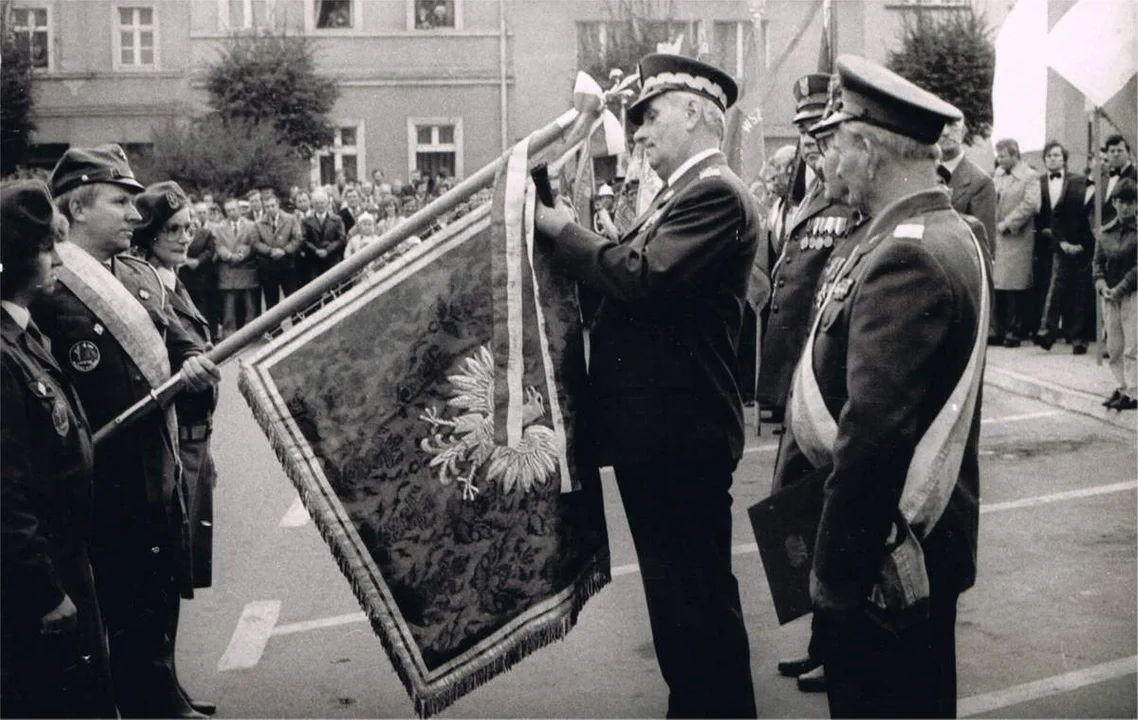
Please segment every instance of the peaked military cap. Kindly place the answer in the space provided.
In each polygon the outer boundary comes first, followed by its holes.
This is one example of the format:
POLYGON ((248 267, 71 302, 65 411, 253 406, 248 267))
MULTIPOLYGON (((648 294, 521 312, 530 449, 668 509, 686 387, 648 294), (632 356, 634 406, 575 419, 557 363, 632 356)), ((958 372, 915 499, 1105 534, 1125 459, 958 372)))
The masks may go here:
POLYGON ((928 144, 936 143, 946 123, 961 119, 962 115, 957 108, 884 67, 859 56, 841 54, 836 63, 841 95, 831 115, 809 129, 812 134, 823 133, 847 120, 858 120, 928 144))
POLYGON ((794 84, 792 89, 796 104, 796 113, 792 121, 796 123, 816 120, 822 116, 829 98, 830 75, 821 73, 812 73, 800 77, 794 84))
POLYGON ((53 170, 49 180, 49 184, 54 197, 58 197, 68 191, 85 184, 104 183, 115 184, 137 192, 144 190, 142 185, 137 182, 124 152, 118 144, 106 144, 91 148, 73 148, 66 151, 53 170))
POLYGON ((135 206, 142 218, 135 228, 132 240, 133 244, 143 247, 149 247, 169 219, 181 209, 189 207, 189 198, 175 181, 164 181, 147 186, 144 191, 135 198, 135 206))
POLYGON ((738 96, 738 86, 730 75, 716 67, 684 56, 663 53, 646 55, 639 63, 641 90, 638 98, 629 109, 628 117, 636 125, 642 124, 643 115, 652 99, 667 92, 684 91, 701 95, 710 99, 723 110, 733 106, 738 96))

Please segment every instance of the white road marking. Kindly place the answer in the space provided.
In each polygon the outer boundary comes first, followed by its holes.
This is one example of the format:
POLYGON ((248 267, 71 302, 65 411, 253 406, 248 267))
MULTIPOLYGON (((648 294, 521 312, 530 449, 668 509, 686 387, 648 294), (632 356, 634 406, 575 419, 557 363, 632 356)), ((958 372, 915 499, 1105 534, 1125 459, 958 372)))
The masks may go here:
MULTIPOLYGON (((980 514, 986 514, 1036 506, 1077 499, 1138 489, 1138 481, 1129 481, 1056 493, 1000 503, 981 504, 980 514)), ((639 572, 639 565, 634 563, 612 567, 612 578, 639 572)), ((732 555, 743 555, 757 552, 757 545, 753 543, 743 543, 732 547, 732 555)))
POLYGON ((281 605, 280 600, 252 601, 245 606, 226 650, 218 662, 218 671, 253 668, 259 662, 280 613, 281 605))
POLYGON ((1056 410, 1044 411, 1014 415, 990 418, 982 418, 981 424, 1012 422, 1037 419, 1067 414, 1064 411, 1056 410))
POLYGON ((981 514, 1031 507, 1069 500, 1095 496, 1138 489, 1138 481, 1129 481, 1062 492, 987 505, 982 504, 980 510, 981 514))
POLYGON ((291 634, 330 627, 367 621, 367 616, 363 611, 354 613, 282 625, 274 629, 272 633, 275 636, 291 634))
POLYGON ((301 499, 298 496, 280 522, 279 527, 291 528, 304 526, 308 523, 310 516, 301 499))
POLYGON ((742 454, 748 454, 764 452, 773 452, 778 450, 778 443, 774 444, 760 445, 745 447, 742 454))
POLYGON ((1044 679, 1015 686, 1001 690, 965 698, 958 701, 957 712, 959 717, 969 717, 1066 692, 1090 685, 1138 673, 1138 656, 1132 656, 1044 679))

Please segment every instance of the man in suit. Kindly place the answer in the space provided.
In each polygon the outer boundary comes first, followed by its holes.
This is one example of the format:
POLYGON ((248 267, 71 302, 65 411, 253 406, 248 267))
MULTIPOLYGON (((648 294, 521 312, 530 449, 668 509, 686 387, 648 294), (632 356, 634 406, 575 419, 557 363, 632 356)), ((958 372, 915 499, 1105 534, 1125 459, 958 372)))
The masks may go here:
POLYGON ((262 216, 254 225, 250 234, 250 241, 257 264, 258 275, 265 300, 265 308, 272 308, 283 298, 295 291, 298 287, 296 267, 297 257, 302 244, 302 234, 300 226, 295 217, 280 210, 279 201, 273 193, 265 193, 262 198, 264 209, 262 216))
POLYGON ((859 246, 828 281, 827 296, 817 314, 792 390, 786 433, 775 474, 779 483, 814 482, 822 488, 822 512, 813 546, 810 590, 815 616, 815 640, 825 667, 831 717, 952 717, 955 712, 955 621, 957 597, 975 580, 979 490, 978 481, 979 389, 986 345, 987 284, 985 251, 938 185, 936 142, 946 121, 961 117, 954 107, 873 62, 845 54, 836 61, 842 92, 840 108, 815 130, 836 127, 837 175, 848 188, 851 204, 864 205, 873 218, 859 246), (911 576, 897 573, 903 561, 911 576))
POLYGON ((1025 336, 1024 327, 1033 310, 1030 299, 1033 285, 1034 219, 1040 208, 1041 200, 1040 182, 1036 171, 1022 161, 1018 144, 1013 138, 1003 138, 996 143, 997 160, 998 166, 993 177, 998 199, 995 251, 993 255, 993 280, 996 291, 994 321, 991 342, 1009 347, 1018 347, 1025 336))
MULTIPOLYGON (((76 388, 94 429, 102 426, 168 379, 172 370, 182 369, 189 390, 202 391, 217 382, 217 371, 200 346, 170 312, 166 294, 152 266, 125 253, 140 217, 131 200, 141 190, 119 145, 92 148, 71 148, 57 163, 49 182, 58 209, 70 221, 70 241, 56 247, 62 260, 57 291, 32 306, 33 318, 52 342, 52 352, 76 388)), ((124 717, 202 717, 180 692, 173 670, 172 643, 167 624, 169 604, 190 590, 185 492, 176 468, 177 425, 171 408, 121 430, 95 448, 94 530, 90 550, 97 591, 110 639, 110 660, 119 709, 124 717)))
POLYGON ((1106 154, 1106 171, 1098 187, 1103 188, 1102 213, 1101 222, 1104 227, 1115 219, 1116 213, 1113 201, 1120 180, 1126 178, 1138 182, 1138 171, 1132 161, 1130 148, 1128 143, 1122 135, 1116 134, 1108 137, 1104 143, 1106 154))
POLYGON ((787 222, 781 252, 772 272, 772 291, 767 324, 761 345, 757 397, 761 421, 782 424, 791 379, 809 329, 808 320, 818 281, 836 243, 849 234, 858 220, 853 209, 841 201, 826 198, 822 173, 822 156, 813 137, 806 130, 821 118, 829 97, 830 75, 812 74, 801 78, 793 85, 798 108, 794 120, 800 131, 800 154, 805 160, 811 178, 804 197, 787 222))
POLYGON ((339 209, 338 213, 343 223, 346 233, 350 233, 355 225, 358 217, 364 210, 358 189, 354 185, 345 187, 343 193, 343 206, 339 209))
POLYGON ((953 208, 963 215, 970 215, 978 219, 984 226, 990 250, 994 250, 996 237, 996 212, 997 200, 995 187, 989 174, 965 156, 963 149, 963 139, 966 132, 965 120, 961 119, 946 124, 938 143, 942 154, 941 164, 948 172, 953 208))
POLYGON ((241 213, 239 202, 236 198, 231 198, 224 203, 225 219, 209 226, 217 262, 218 284, 222 308, 222 337, 227 337, 259 314, 260 298, 260 287, 251 242, 254 223, 241 213))
POLYGON ((743 451, 744 425, 736 359, 742 314, 760 226, 756 204, 743 182, 730 170, 720 149, 725 127, 724 112, 739 96, 734 79, 717 68, 679 55, 653 54, 640 60, 641 95, 627 112, 651 167, 665 182, 664 188, 619 242, 613 242, 575 223, 568 209, 539 207, 535 220, 542 237, 553 244, 553 262, 603 296, 593 324, 587 423, 595 440, 598 465, 613 465, 640 563, 657 658, 669 690, 668 717, 754 717, 756 713, 747 639, 736 580, 731 569, 731 475, 743 451))
POLYGON ((1091 267, 1094 251, 1094 239, 1084 201, 1087 191, 1086 177, 1068 171, 1068 150, 1057 141, 1051 141, 1044 147, 1043 160, 1047 173, 1040 177, 1041 208, 1035 219, 1037 236, 1050 244, 1049 255, 1052 260, 1050 279, 1042 304, 1039 332, 1033 336, 1033 342, 1049 351, 1060 329, 1076 354, 1084 354, 1095 335, 1094 292, 1091 276, 1091 267))
POLYGON ((330 212, 330 199, 323 189, 315 189, 312 194, 312 214, 303 220, 302 227, 304 238, 304 254, 305 262, 304 283, 309 281, 331 268, 343 258, 346 241, 345 225, 339 215, 330 212))

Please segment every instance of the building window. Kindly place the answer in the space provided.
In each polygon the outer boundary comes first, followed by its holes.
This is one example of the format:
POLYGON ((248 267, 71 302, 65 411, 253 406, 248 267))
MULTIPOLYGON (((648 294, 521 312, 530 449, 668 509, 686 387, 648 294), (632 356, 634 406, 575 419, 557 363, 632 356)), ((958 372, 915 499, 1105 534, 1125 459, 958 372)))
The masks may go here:
POLYGON ((50 69, 51 55, 50 9, 46 7, 11 8, 11 31, 16 47, 29 56, 33 69, 50 69))
POLYGON ((713 25, 713 45, 711 52, 715 64, 740 79, 752 68, 746 67, 748 58, 748 50, 755 43, 753 22, 716 21, 713 25))
POLYGON ((314 0, 314 16, 316 29, 352 29, 356 23, 353 11, 353 0, 314 0))
POLYGON ((413 12, 411 26, 418 30, 444 29, 453 29, 460 26, 458 20, 459 4, 458 0, 411 0, 410 11, 413 12))
POLYGON ((441 174, 457 178, 463 176, 462 139, 462 125, 460 119, 446 118, 410 118, 408 122, 409 144, 409 170, 419 170, 423 176, 432 175, 438 178, 441 174))
POLYGON ((153 69, 157 67, 157 23, 156 10, 152 7, 117 7, 116 55, 115 69, 153 69))
POLYGON ((312 180, 320 185, 335 184, 338 173, 342 172, 345 179, 349 181, 358 181, 360 177, 360 169, 365 166, 362 137, 363 122, 358 124, 336 127, 333 145, 320 151, 313 157, 312 180))

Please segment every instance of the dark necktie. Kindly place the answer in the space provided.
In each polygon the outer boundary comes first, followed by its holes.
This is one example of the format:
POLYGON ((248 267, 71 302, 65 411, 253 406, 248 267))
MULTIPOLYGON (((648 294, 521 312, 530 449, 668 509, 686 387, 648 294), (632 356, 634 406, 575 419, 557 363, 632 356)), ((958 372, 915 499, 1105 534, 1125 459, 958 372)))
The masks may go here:
POLYGON ((51 347, 50 339, 43 335, 33 321, 29 319, 26 330, 29 337, 50 355, 51 347))

